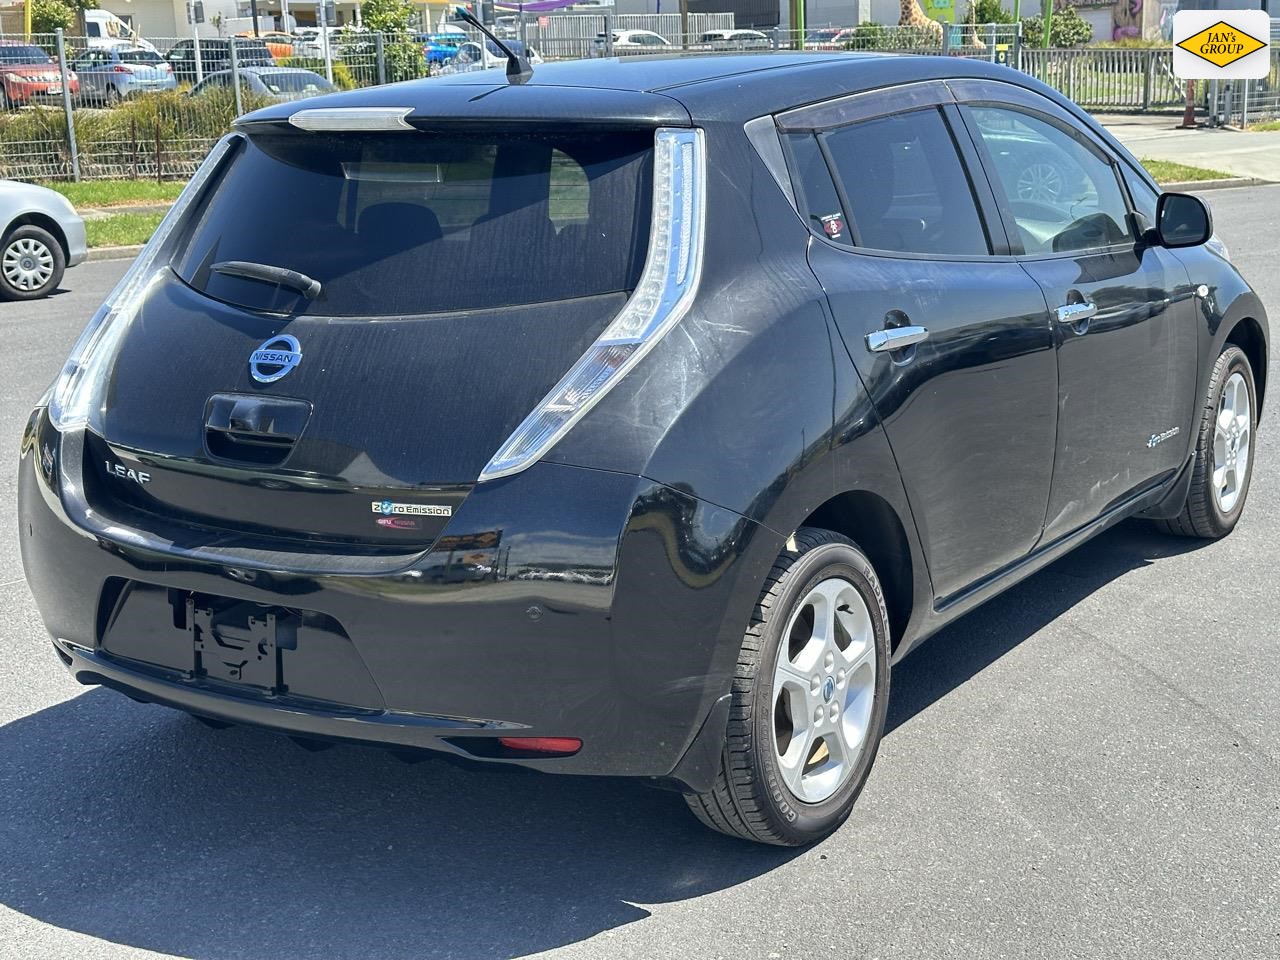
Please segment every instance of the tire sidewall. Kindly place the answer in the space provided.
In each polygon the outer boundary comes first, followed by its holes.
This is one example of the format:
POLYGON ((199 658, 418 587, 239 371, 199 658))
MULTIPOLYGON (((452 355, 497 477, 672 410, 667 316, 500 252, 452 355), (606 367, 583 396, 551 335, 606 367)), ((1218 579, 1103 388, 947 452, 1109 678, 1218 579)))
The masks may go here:
POLYGON ((1237 347, 1231 346, 1221 354, 1222 367, 1209 405, 1213 415, 1205 422, 1201 439, 1202 454, 1206 462, 1205 474, 1210 487, 1207 500, 1212 523, 1221 535, 1230 532, 1238 521, 1248 498, 1256 456, 1257 399, 1252 369, 1244 352, 1237 347), (1243 486, 1232 509, 1226 512, 1221 509, 1213 484, 1214 456, 1214 440, 1217 412, 1227 383, 1234 373, 1240 373, 1245 383, 1249 398, 1250 414, 1250 448, 1243 486))
POLYGON ((786 574, 787 582, 770 611, 752 696, 752 735, 757 795, 772 807, 773 823, 794 843, 820 838, 838 827, 849 814, 867 778, 877 752, 887 712, 889 684, 889 624, 882 591, 870 562, 856 547, 842 542, 821 544, 801 556, 786 574), (777 656, 796 605, 819 581, 835 576, 846 579, 857 589, 872 616, 876 657, 876 690, 865 745, 854 771, 833 795, 820 803, 808 803, 797 799, 783 781, 774 749, 773 716, 773 677, 777 656))
POLYGON ((0 270, 0 298, 16 301, 38 299, 46 296, 59 286, 65 271, 65 258, 61 245, 48 231, 33 225, 24 225, 15 228, 7 233, 0 241, 0 258, 11 244, 23 237, 30 237, 37 240, 48 248, 53 258, 53 269, 49 280, 41 287, 34 290, 22 290, 12 285, 0 270))

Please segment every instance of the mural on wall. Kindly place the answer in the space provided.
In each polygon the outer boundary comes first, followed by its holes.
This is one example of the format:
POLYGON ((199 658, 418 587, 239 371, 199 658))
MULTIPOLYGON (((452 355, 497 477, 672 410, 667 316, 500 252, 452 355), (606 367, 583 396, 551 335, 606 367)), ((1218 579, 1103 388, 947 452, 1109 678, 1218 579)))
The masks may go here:
POLYGON ((1112 7, 1112 16, 1113 22, 1112 39, 1116 41, 1139 38, 1143 37, 1143 10, 1144 0, 1117 0, 1112 7))

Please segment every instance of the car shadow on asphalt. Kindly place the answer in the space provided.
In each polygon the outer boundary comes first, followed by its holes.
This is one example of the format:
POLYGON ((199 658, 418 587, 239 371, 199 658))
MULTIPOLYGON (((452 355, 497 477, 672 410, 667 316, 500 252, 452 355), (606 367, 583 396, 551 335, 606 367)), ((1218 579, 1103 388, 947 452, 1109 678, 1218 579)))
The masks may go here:
MULTIPOLYGON (((0 728, 0 904, 44 922, 112 942, 201 960, 430 957, 511 958, 574 943, 649 916, 644 906, 693 898, 744 883, 789 861, 797 852, 748 844, 708 832, 693 820, 677 795, 626 782, 463 768, 433 759, 409 766, 376 749, 343 746, 310 754, 274 733, 245 729, 213 731, 177 713, 95 689, 0 728)), ((895 669, 890 733, 1096 590, 1129 570, 1198 545, 1165 538, 1130 523, 1102 537, 948 628, 895 669)))

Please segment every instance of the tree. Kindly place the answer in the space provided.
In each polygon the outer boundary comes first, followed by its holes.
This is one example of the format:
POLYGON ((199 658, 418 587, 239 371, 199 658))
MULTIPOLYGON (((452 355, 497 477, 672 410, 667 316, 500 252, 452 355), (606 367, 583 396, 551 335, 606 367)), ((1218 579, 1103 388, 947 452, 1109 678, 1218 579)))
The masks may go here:
MULTIPOLYGON (((1056 9, 1051 24, 1050 46, 1056 48, 1080 46, 1091 42, 1093 34, 1093 26, 1081 17, 1073 6, 1067 5, 1056 9)), ((1039 47, 1043 33, 1043 18, 1038 16, 1023 19, 1023 36, 1026 43, 1039 47)))
POLYGON ((1012 14, 1006 12, 1000 0, 971 0, 971 6, 976 8, 976 24, 1010 24, 1014 22, 1012 14))
POLYGON ((100 6, 98 0, 32 0, 32 33, 37 34, 52 34, 58 29, 71 32, 79 20, 77 15, 85 10, 96 9, 100 6))
POLYGON ((352 64, 367 61, 374 43, 367 33, 380 31, 383 35, 383 50, 387 80, 394 81, 418 78, 426 75, 426 61, 421 45, 414 40, 412 34, 417 25, 418 11, 412 0, 364 0, 361 6, 362 29, 345 29, 338 39, 343 58, 352 64))
POLYGON ((75 21, 75 11, 69 6, 59 0, 32 0, 32 33, 37 34, 52 34, 58 29, 69 30, 75 21))

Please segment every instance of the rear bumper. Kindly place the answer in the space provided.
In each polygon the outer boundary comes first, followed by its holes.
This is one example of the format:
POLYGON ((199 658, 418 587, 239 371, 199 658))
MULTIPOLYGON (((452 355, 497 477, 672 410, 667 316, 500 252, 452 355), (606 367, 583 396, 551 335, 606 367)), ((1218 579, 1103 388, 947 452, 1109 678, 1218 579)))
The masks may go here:
POLYGON ((212 719, 272 728, 292 735, 428 749, 555 772, 670 779, 695 789, 709 789, 724 732, 724 709, 740 642, 759 587, 781 543, 763 527, 644 478, 544 463, 514 477, 481 486, 457 509, 437 547, 410 557, 358 557, 251 550, 231 531, 147 527, 144 519, 81 503, 83 435, 60 435, 37 409, 24 436, 19 485, 20 542, 28 583, 62 660, 80 683, 100 684, 212 719), (225 683, 203 675, 173 625, 120 601, 130 591, 145 597, 212 597, 304 613, 337 628, 299 634, 291 656, 312 684, 308 695, 225 683), (539 758, 494 751, 497 736, 575 737, 584 744, 572 757, 539 758), (460 565, 456 538, 475 545, 460 565), (143 637, 114 644, 136 625, 143 637), (140 663, 134 650, 164 650, 140 663))

